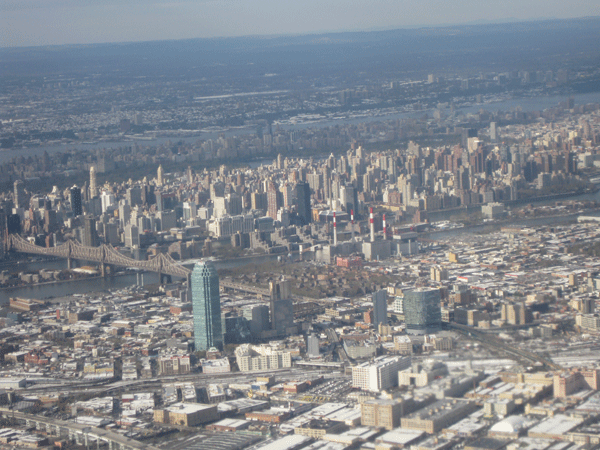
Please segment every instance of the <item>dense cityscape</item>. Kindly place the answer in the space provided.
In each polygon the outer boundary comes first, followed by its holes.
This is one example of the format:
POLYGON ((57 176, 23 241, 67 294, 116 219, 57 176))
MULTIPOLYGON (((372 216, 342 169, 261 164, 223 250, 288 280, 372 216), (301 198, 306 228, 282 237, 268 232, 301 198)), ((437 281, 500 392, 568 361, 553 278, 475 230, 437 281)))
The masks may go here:
POLYGON ((513 25, 510 30, 478 26, 438 30, 430 43, 419 31, 404 33, 416 42, 410 57, 421 63, 386 61, 352 72, 350 60, 336 67, 335 44, 355 48, 357 61, 394 50, 396 34, 339 35, 340 43, 276 37, 272 48, 257 51, 238 43, 216 44, 214 60, 181 62, 173 49, 191 50, 191 42, 162 44, 173 51, 172 67, 146 65, 126 53, 151 54, 152 44, 125 44, 115 47, 53 49, 56 63, 46 64, 44 50, 0 49, 1 62, 0 133, 0 448, 259 450, 591 450, 600 448, 600 109, 598 18, 513 25), (496 33, 526 37, 539 47, 488 53, 496 33), (298 57, 309 44, 333 59, 319 63, 298 57), (556 36, 544 44, 527 34, 550 29, 556 36), (449 50, 442 43, 459 30, 467 37, 449 50), (466 56, 473 35, 482 37, 466 56))

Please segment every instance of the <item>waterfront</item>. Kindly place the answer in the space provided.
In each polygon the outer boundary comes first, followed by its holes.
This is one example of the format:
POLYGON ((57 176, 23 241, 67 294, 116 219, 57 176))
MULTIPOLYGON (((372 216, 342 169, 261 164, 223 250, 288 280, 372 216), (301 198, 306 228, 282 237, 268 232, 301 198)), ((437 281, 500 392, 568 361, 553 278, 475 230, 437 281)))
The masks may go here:
MULTIPOLYGON (((182 141, 189 144, 208 139, 216 139, 221 135, 227 137, 247 135, 256 131, 253 126, 233 127, 220 130, 195 130, 191 136, 176 136, 168 137, 160 136, 150 139, 131 137, 119 139, 88 143, 77 143, 42 145, 35 147, 16 149, 11 149, 0 152, 0 164, 5 163, 18 156, 40 156, 45 152, 51 155, 56 153, 74 151, 88 151, 106 148, 113 148, 128 147, 138 145, 142 147, 163 145, 172 142, 182 141)), ((512 98, 504 100, 480 104, 476 103, 457 107, 457 111, 464 113, 476 113, 481 110, 494 111, 508 111, 518 108, 525 112, 545 109, 554 107, 568 99, 569 95, 557 95, 520 98, 512 98)), ((290 131, 311 128, 322 128, 345 124, 347 125, 417 117, 432 113, 434 109, 423 109, 425 110, 401 112, 384 113, 368 115, 352 117, 341 117, 335 120, 327 118, 309 123, 304 123, 280 125, 280 128, 290 131)), ((600 92, 572 95, 576 104, 600 103, 600 92)))
MULTIPOLYGON (((158 284, 158 274, 153 272, 140 272, 132 271, 118 276, 104 278, 100 277, 88 278, 79 280, 33 285, 28 285, 11 288, 0 289, 0 306, 7 305, 10 297, 34 298, 39 299, 68 297, 73 295, 119 289, 138 284, 138 274, 143 275, 143 285, 158 284)), ((241 258, 219 261, 214 261, 218 270, 240 267, 249 264, 254 264, 277 260, 278 255, 260 255, 255 257, 241 258)), ((44 261, 37 261, 19 264, 19 271, 36 271, 41 269, 56 270, 63 270, 67 268, 67 261, 63 259, 44 261)))

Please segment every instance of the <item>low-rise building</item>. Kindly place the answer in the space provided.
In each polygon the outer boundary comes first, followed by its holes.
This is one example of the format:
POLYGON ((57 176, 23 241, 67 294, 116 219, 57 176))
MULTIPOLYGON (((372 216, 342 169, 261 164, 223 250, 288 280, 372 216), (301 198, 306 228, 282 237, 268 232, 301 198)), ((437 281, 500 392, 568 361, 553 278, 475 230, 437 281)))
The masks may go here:
POLYGON ((429 434, 433 434, 445 428, 462 419, 474 411, 478 408, 474 403, 457 399, 445 399, 437 401, 430 405, 408 416, 401 419, 401 426, 405 428, 424 431, 429 434))
POLYGON ((191 427, 218 420, 219 416, 217 405, 212 405, 189 403, 176 403, 166 408, 154 410, 154 422, 191 427))

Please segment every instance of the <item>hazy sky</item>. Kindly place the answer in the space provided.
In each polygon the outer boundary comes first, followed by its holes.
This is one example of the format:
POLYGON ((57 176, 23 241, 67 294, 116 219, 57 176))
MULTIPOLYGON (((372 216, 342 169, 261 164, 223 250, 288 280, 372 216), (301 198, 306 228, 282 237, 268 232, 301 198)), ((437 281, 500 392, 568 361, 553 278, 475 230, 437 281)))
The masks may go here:
POLYGON ((490 21, 511 18, 521 20, 541 18, 562 18, 600 15, 600 0, 504 0, 497 2, 482 0, 208 0, 0 0, 0 46, 19 46, 136 41, 224 36, 313 33, 331 31, 365 30, 446 24, 456 24, 484 20, 490 21))

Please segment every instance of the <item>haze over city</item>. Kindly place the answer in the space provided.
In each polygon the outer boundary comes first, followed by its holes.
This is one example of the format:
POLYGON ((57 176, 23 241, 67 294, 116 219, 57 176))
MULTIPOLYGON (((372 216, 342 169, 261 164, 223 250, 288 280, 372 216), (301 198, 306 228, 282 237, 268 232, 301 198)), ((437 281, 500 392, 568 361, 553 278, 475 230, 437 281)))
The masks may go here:
POLYGON ((32 46, 182 39, 253 35, 307 34, 463 24, 485 22, 519 21, 554 18, 559 19, 599 15, 597 1, 583 0, 562 1, 556 0, 508 0, 494 4, 473 0, 446 1, 440 0, 375 0, 369 1, 317 0, 296 1, 284 0, 151 0, 147 1, 131 0, 123 2, 114 0, 82 1, 69 0, 1 0, 0 5, 0 46, 32 46))

